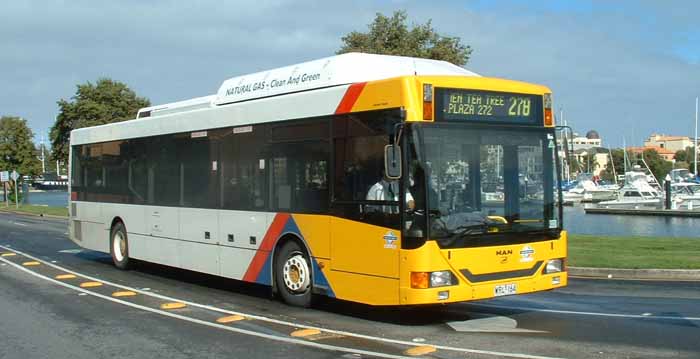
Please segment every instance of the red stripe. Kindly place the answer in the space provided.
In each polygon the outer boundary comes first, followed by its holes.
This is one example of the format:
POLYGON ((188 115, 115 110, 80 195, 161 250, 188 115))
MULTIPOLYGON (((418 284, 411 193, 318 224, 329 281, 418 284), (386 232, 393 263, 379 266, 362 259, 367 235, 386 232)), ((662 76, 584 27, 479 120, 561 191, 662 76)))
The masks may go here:
POLYGON ((366 81, 361 83, 356 83, 351 85, 346 92, 343 98, 336 109, 335 114, 341 114, 350 112, 355 103, 359 97, 362 91, 366 84, 366 81))
POLYGON ((260 246, 257 251, 243 278, 244 281, 255 282, 267 259, 289 218, 289 214, 283 213, 278 213, 267 231, 260 246))

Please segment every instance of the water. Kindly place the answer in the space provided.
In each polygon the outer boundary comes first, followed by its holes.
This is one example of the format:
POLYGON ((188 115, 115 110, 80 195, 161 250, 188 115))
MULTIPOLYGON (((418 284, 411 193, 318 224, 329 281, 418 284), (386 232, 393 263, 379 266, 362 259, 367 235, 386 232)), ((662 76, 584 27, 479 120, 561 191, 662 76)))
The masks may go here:
POLYGON ((47 191, 45 192, 30 192, 27 201, 28 204, 37 205, 45 205, 53 207, 67 207, 68 203, 69 195, 67 191, 47 191))
MULTIPOLYGON (((700 218, 642 216, 620 215, 586 214, 581 204, 571 207, 564 207, 564 226, 570 233, 577 234, 604 235, 631 236, 691 237, 700 239, 700 218)), ((68 205, 69 194, 64 191, 50 191, 46 192, 30 192, 29 199, 30 204, 64 207, 68 205)))
POLYGON ((570 233, 577 234, 631 236, 652 236, 700 238, 700 218, 652 216, 594 214, 586 214, 582 205, 576 205, 572 207, 564 207, 564 226, 570 233))

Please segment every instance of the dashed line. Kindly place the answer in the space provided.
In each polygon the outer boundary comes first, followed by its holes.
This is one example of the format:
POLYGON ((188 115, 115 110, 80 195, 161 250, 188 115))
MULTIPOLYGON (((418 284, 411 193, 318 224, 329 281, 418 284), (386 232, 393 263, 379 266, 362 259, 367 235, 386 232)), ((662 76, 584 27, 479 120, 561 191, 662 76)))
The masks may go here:
POLYGON ((39 266, 41 263, 37 261, 29 261, 27 262, 23 262, 22 265, 25 266, 39 266))
POLYGON ((131 291, 117 291, 111 294, 114 297, 127 297, 134 296, 138 295, 135 292, 131 291))
POLYGON ((6 257, 15 256, 18 254, 10 252, 8 253, 4 253, 0 255, 2 257, 6 257))
POLYGON ((76 275, 72 274, 61 274, 56 276, 55 279, 61 280, 72 279, 76 278, 76 275))
POLYGON ((83 288, 91 288, 98 287, 104 285, 100 282, 94 281, 90 281, 88 282, 84 282, 80 284, 80 287, 83 288))
POLYGON ((321 331, 317 329, 302 329, 294 331, 290 334, 290 336, 295 337, 306 337, 319 334, 321 333, 321 331))
MULTIPOLYGON (((416 346, 427 345, 396 339, 385 338, 337 330, 316 327, 298 324, 256 315, 233 311, 211 306, 174 298, 152 292, 149 292, 150 288, 138 289, 102 280, 67 269, 53 264, 47 263, 47 265, 63 271, 77 275, 90 280, 99 281, 105 284, 168 301, 178 301, 194 307, 221 313, 244 316, 249 319, 288 326, 309 329, 316 329, 328 333, 344 336, 369 340, 379 342, 410 346, 416 346)), ((435 349, 464 353, 476 354, 514 358, 529 359, 563 359, 560 357, 556 357, 519 353, 512 353, 439 345, 432 345, 435 349)), ((15 250, 17 253, 32 259, 41 260, 31 255, 15 250)), ((394 357, 407 358, 400 356, 393 356, 389 355, 388 357, 394 357)), ((8 250, 10 249, 0 245, 2 249, 8 250)), ((31 273, 35 273, 25 268, 21 268, 31 273)), ((110 297, 106 297, 112 300, 121 301, 110 297)), ((336 349, 340 351, 351 352, 351 351, 336 349)), ((164 312, 168 314, 172 314, 172 312, 164 312)), ((226 325, 225 328, 233 328, 226 325)), ((379 353, 374 353, 371 355, 376 355, 379 353)))
POLYGON ((393 359, 406 359, 406 356, 395 355, 358 349, 350 348, 318 343, 304 340, 277 336, 234 327, 210 322, 194 318, 188 317, 175 313, 152 308, 133 303, 123 300, 114 298, 74 286, 37 273, 0 257, 0 261, 3 261, 29 274, 46 280, 58 285, 81 292, 80 295, 89 295, 138 309, 194 323, 224 330, 287 343, 311 347, 332 351, 349 353, 393 359))
POLYGON ((171 302, 169 303, 164 303, 160 305, 160 308, 164 310, 171 310, 185 308, 187 305, 181 302, 171 302))
POLYGON ((420 345, 422 346, 418 346, 405 350, 404 354, 412 356, 419 356, 435 352, 436 350, 437 349, 433 346, 429 345, 420 345))
POLYGON ((224 324, 238 321, 245 320, 245 317, 244 317, 240 315, 230 315, 232 316, 227 316, 219 318, 215 321, 218 323, 224 324))

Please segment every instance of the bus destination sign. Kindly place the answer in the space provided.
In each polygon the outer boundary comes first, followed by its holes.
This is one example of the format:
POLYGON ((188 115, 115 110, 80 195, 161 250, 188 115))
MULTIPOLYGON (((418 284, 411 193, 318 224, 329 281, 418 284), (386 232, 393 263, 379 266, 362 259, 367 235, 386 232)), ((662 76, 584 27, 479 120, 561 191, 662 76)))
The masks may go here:
POLYGON ((468 121, 536 125, 543 124, 542 105, 542 97, 535 95, 473 90, 452 89, 435 89, 436 99, 435 115, 437 120, 450 121, 468 121))

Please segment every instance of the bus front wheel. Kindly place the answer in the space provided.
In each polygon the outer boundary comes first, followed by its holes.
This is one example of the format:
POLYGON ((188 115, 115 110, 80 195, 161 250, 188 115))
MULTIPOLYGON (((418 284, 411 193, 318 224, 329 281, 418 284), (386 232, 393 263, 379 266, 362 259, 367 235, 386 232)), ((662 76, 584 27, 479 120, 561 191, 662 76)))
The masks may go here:
POLYGON ((305 307, 309 307, 312 302, 312 290, 311 263, 307 255, 297 242, 291 240, 284 243, 277 254, 275 262, 275 283, 278 292, 286 303, 296 306, 305 307))
POLYGON ((128 254, 128 239, 126 230, 124 224, 121 222, 116 222, 110 233, 110 253, 116 267, 123 270, 129 269, 132 263, 128 254))

